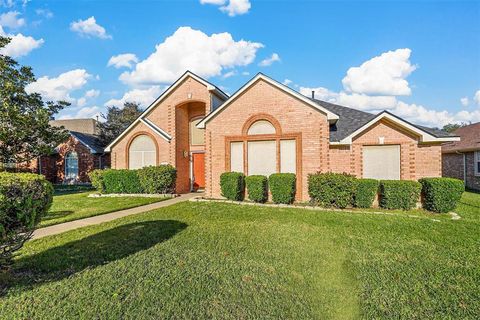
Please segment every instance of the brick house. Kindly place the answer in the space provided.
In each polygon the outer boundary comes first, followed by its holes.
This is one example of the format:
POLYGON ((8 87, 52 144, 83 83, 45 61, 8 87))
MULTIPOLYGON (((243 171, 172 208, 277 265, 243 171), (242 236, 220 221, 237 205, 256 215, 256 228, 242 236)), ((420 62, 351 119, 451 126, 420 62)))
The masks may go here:
POLYGON ((463 180, 467 188, 480 191, 480 122, 456 129, 453 133, 461 138, 461 141, 445 143, 442 147, 442 157, 443 161, 442 170, 443 176, 457 178, 463 180))
POLYGON ((441 143, 460 140, 444 132, 412 124, 386 111, 375 115, 307 97, 262 74, 258 74, 232 95, 228 96, 215 86, 191 72, 186 72, 146 109, 140 117, 104 149, 111 154, 112 168, 138 168, 143 166, 167 163, 174 165, 178 169, 177 192, 182 193, 204 187, 208 197, 220 197, 219 179, 222 173, 228 171, 239 171, 248 175, 259 174, 268 175, 275 172, 292 172, 297 174, 297 200, 308 200, 307 185, 308 174, 318 172, 346 172, 357 176, 381 179, 404 179, 415 180, 424 177, 441 176, 441 143))
POLYGON ((53 154, 49 156, 43 156, 32 163, 30 167, 32 171, 42 174, 51 182, 56 183, 76 184, 89 183, 88 173, 93 170, 100 168, 102 169, 110 166, 110 156, 104 152, 104 147, 98 137, 98 132, 97 121, 93 119, 71 119, 67 120, 55 120, 50 122, 52 126, 63 127, 70 132, 67 141, 57 146, 53 154))

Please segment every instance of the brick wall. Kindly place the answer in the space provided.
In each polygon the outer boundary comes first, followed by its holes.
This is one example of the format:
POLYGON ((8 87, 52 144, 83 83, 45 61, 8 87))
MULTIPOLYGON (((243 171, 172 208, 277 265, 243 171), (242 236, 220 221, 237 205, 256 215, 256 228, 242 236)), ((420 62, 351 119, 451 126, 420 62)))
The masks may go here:
MULTIPOLYGON (((464 154, 450 153, 443 153, 442 156, 443 163, 442 164, 442 172, 443 176, 455 178, 459 179, 464 180, 464 154)), ((474 157, 474 152, 465 152, 465 166, 466 172, 465 176, 466 180, 465 183, 467 188, 476 190, 480 190, 480 176, 475 176, 474 157)))

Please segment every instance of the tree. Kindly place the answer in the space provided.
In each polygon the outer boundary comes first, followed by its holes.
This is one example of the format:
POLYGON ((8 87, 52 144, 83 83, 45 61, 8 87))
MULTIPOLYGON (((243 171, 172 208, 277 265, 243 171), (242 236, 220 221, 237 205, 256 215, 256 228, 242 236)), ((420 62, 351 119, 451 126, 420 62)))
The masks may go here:
POLYGON ((143 111, 140 107, 138 103, 130 102, 125 102, 123 108, 113 106, 107 108, 107 114, 102 114, 102 116, 106 121, 99 124, 100 134, 100 138, 103 143, 107 144, 114 140, 117 136, 123 132, 130 124, 138 118, 143 111))
POLYGON ((459 128, 463 127, 468 125, 468 123, 462 122, 461 124, 455 123, 450 123, 445 125, 442 129, 443 131, 451 133, 452 132, 459 128))
MULTIPOLYGON (((65 101, 54 102, 52 101, 44 102, 39 93, 27 93, 25 89, 28 84, 34 82, 35 78, 31 67, 21 66, 11 57, 0 54, 0 169, 11 163, 17 164, 27 162, 42 155, 50 154, 56 146, 67 138, 66 132, 62 129, 50 126, 49 121, 53 119, 53 115, 68 105, 65 101)), ((11 39, 0 36, 0 49, 6 46, 11 39)))

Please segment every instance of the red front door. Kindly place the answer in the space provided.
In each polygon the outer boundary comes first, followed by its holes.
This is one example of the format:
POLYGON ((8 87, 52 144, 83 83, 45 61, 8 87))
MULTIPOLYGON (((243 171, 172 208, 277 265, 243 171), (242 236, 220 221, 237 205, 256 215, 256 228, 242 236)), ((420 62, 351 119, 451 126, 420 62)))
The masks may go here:
POLYGON ((194 153, 192 154, 193 166, 193 187, 194 191, 205 188, 205 153, 194 153))

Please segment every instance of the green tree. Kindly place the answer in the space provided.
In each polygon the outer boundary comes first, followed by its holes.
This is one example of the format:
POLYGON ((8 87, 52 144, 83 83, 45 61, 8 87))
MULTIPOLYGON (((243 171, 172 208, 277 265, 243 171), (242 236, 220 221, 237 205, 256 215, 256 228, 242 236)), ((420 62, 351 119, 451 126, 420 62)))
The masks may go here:
POLYGON ((453 123, 446 124, 442 129, 443 131, 451 133, 452 132, 459 128, 469 125, 470 124, 462 122, 461 124, 453 123))
MULTIPOLYGON (((26 93, 25 87, 36 80, 31 67, 21 66, 11 57, 0 54, 0 171, 7 164, 13 163, 17 164, 27 162, 39 156, 51 153, 55 147, 67 138, 66 132, 62 129, 50 126, 49 121, 53 119, 53 115, 68 105, 65 101, 54 102, 52 101, 44 102, 39 93, 26 93)), ((0 36, 0 49, 6 46, 11 39, 0 36)))
POLYGON ((100 138, 103 143, 107 144, 114 140, 117 136, 123 132, 130 124, 138 118, 143 111, 140 107, 138 103, 130 102, 125 102, 123 108, 113 106, 107 108, 107 113, 101 115, 106 121, 99 124, 100 134, 100 138))

